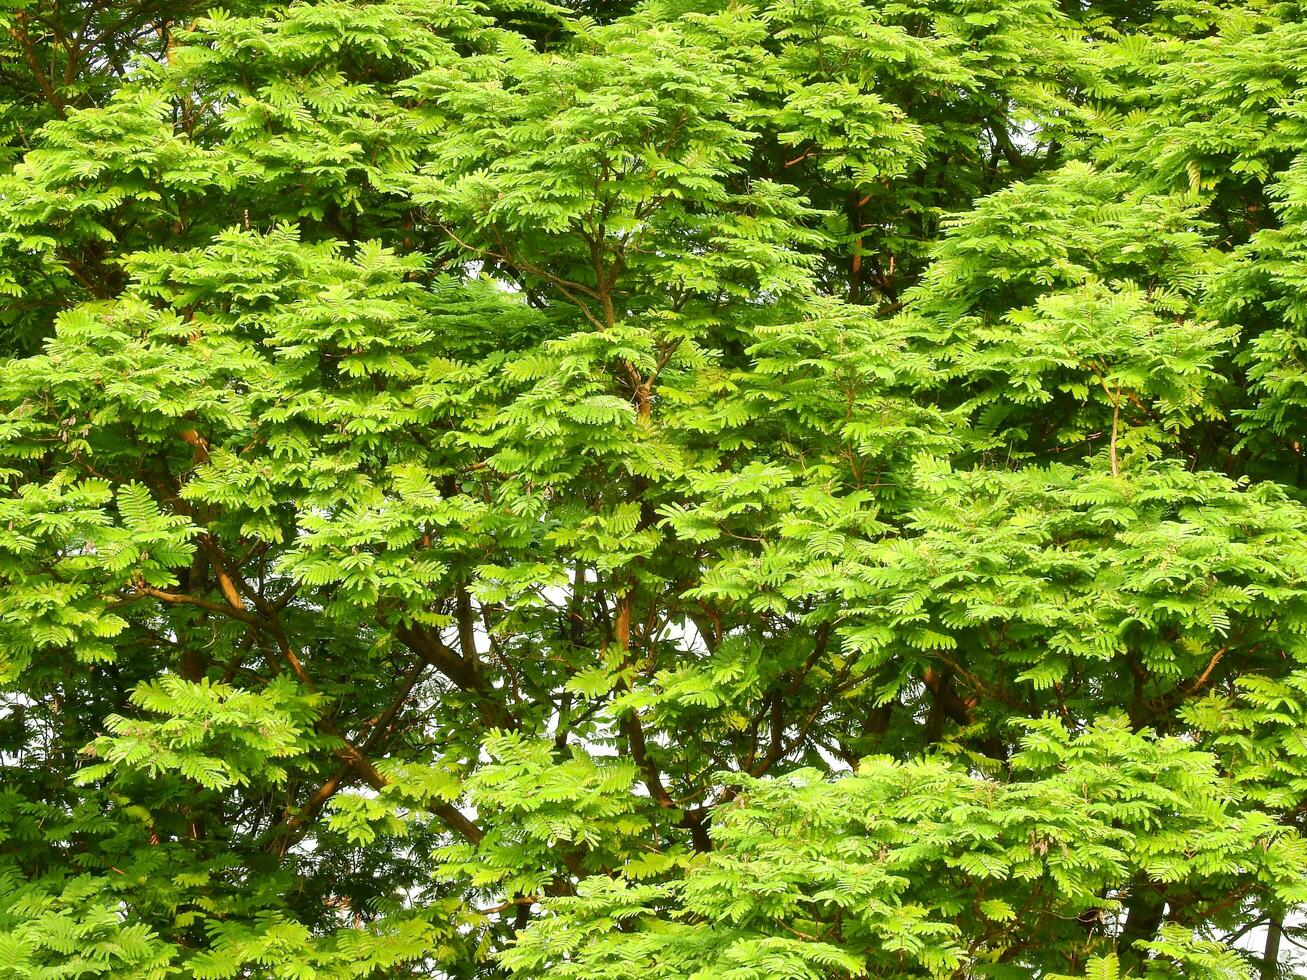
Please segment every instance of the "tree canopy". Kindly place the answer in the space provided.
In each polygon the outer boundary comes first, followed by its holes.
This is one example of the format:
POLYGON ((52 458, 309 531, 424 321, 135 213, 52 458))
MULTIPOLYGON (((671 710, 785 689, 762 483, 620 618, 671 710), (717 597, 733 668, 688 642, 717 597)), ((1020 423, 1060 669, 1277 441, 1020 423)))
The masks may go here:
POLYGON ((1265 0, 235 0, 2 0, 0 21, 0 978, 759 980, 1289 977, 1307 934, 1307 39, 1307 7, 1265 0))

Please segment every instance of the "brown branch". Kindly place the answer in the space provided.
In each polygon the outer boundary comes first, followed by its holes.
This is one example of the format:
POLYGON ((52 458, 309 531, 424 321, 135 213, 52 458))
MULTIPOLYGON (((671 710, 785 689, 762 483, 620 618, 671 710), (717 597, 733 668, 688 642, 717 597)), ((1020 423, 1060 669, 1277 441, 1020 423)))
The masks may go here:
POLYGON ((424 661, 419 661, 403 676, 401 684, 390 704, 373 722, 371 731, 360 748, 365 753, 374 749, 391 730, 396 717, 406 702, 421 676, 423 669, 426 665, 424 661))
POLYGON ((564 279, 546 271, 521 258, 514 258, 507 249, 500 253, 476 246, 464 241, 445 225, 440 225, 441 229, 460 246, 467 250, 513 267, 542 279, 553 285, 572 303, 578 307, 589 322, 600 329, 604 329, 604 324, 594 316, 589 307, 575 293, 581 293, 598 300, 599 294, 595 290, 581 283, 564 279))
MULTIPOLYGON (((932 702, 962 728, 970 727, 975 723, 973 711, 975 699, 964 699, 957 694, 952 685, 952 669, 947 669, 943 672, 938 672, 929 666, 923 674, 923 682, 931 696, 932 702)), ((978 739, 978 744, 982 752, 991 758, 1002 761, 1006 758, 1007 753, 1000 739, 993 737, 978 739)))
POLYGON ((15 15, 19 28, 9 27, 9 33, 19 44, 37 85, 48 102, 62 119, 66 114, 66 105, 40 66, 28 27, 28 18, 25 12, 20 11, 15 15))
POLYGON ((797 692, 808 674, 826 651, 832 628, 832 623, 828 620, 822 622, 818 627, 815 634, 813 650, 800 669, 785 690, 786 695, 793 694, 797 692))
POLYGON ((417 624, 399 626, 395 631, 396 638, 460 689, 473 696, 483 721, 487 726, 516 730, 521 725, 506 705, 502 703, 480 669, 479 663, 460 656, 453 650, 433 631, 417 624))
POLYGON ((1020 169, 1024 161, 1019 152, 1012 142, 1007 130, 1005 121, 995 122, 991 120, 989 128, 995 139, 995 144, 1011 167, 1015 169, 1020 169))
MULTIPOLYGON (((349 767, 374 789, 379 791, 390 785, 390 781, 380 773, 364 752, 341 735, 329 719, 321 718, 318 727, 326 734, 339 740, 340 744, 334 751, 338 758, 349 767)), ((425 803, 426 809, 470 842, 477 845, 483 838, 485 834, 481 829, 454 806, 444 801, 437 800, 425 803)), ((311 690, 317 689, 294 653, 284 641, 284 635, 278 635, 279 642, 283 642, 283 652, 297 677, 311 690)))
MULTIPOLYGON (((441 800, 435 800, 423 804, 426 810, 439 818, 451 829, 457 832, 472 844, 478 844, 484 837, 484 831, 453 805, 441 800)), ((348 765, 374 789, 379 791, 390 785, 390 780, 380 773, 369 759, 354 745, 342 738, 342 744, 336 751, 337 756, 348 765)), ((330 722, 322 722, 323 731, 334 735, 330 722)))
POLYGON ((532 894, 530 895, 519 896, 492 907, 475 910, 477 914, 486 915, 498 913, 516 907, 533 905, 540 901, 541 896, 532 894))
POLYGON ((1200 675, 1188 684, 1176 689, 1169 694, 1150 702, 1148 706, 1150 710, 1148 720, 1151 721, 1159 715, 1172 709, 1189 697, 1199 692, 1206 686, 1214 671, 1229 650, 1228 646, 1219 649, 1214 653, 1200 675))
MULTIPOLYGON (((654 801, 662 808, 679 809, 664 785, 657 765, 649 754, 646 739, 634 706, 619 723, 628 743, 632 757, 642 774, 644 783, 654 801)), ((634 593, 630 591, 617 598, 613 626, 614 640, 621 654, 624 665, 629 661, 630 630, 634 593)), ((692 817, 688 811, 683 811, 679 825, 690 829, 692 842, 697 852, 706 852, 712 848, 702 817, 692 817)), ((631 691, 631 684, 624 679, 619 686, 627 692, 631 691)))
POLYGON ((236 609, 186 594, 171 593, 152 587, 139 584, 132 587, 140 595, 152 597, 167 603, 189 605, 251 624, 257 623, 258 619, 241 608, 236 609))
POLYGON ((460 649, 463 658, 475 670, 479 660, 476 646, 473 610, 469 593, 465 586, 458 586, 455 596, 455 610, 460 649))
POLYGON ((274 830, 272 839, 266 848, 269 853, 283 855, 295 838, 312 820, 326 803, 344 786, 345 782, 354 771, 352 765, 346 764, 338 769, 300 808, 296 813, 290 816, 274 830))
POLYGON ((953 689, 949 677, 936 671, 933 667, 928 667, 923 674, 923 682, 932 698, 949 717, 961 727, 969 727, 973 722, 971 709, 953 689))
POLYGON ((1190 695, 1202 689, 1210 678, 1213 671, 1223 658, 1228 651, 1229 647, 1222 647, 1214 653, 1206 667, 1196 680, 1186 688, 1186 695, 1190 695))

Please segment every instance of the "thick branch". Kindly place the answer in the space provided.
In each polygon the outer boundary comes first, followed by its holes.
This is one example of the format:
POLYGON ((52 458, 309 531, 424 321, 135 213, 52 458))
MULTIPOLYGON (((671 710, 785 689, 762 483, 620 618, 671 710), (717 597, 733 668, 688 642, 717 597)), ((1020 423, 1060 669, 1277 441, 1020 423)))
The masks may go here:
POLYGON ((419 625, 397 627, 394 635, 411 650, 465 692, 473 696, 484 723, 492 727, 515 729, 520 727, 519 723, 499 697, 493 687, 488 683, 477 662, 462 657, 441 640, 437 634, 419 625))

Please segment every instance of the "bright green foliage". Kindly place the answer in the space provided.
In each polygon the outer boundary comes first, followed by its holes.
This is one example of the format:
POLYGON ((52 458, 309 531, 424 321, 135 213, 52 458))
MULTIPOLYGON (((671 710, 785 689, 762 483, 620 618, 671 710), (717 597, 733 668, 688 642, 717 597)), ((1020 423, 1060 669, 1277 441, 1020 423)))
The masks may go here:
POLYGON ((237 784, 246 785, 256 778, 278 783, 285 781, 287 771, 278 765, 279 758, 303 754, 316 698, 301 698, 295 684, 279 678, 259 692, 242 691, 204 680, 196 683, 166 674, 158 681, 141 684, 132 692, 132 705, 150 715, 164 715, 166 720, 156 722, 109 716, 104 722, 111 733, 89 744, 84 752, 106 762, 80 769, 76 780, 89 784, 110 774, 133 770, 152 776, 165 772, 177 772, 206 789, 221 789, 237 784))
MULTIPOLYGON (((1026 968, 1003 963, 1005 951, 1017 944, 1111 946, 1101 926, 1115 918, 1134 873, 1172 884, 1248 874, 1271 882, 1302 861, 1303 842, 1262 812, 1238 815, 1209 758, 1176 739, 1157 740, 1131 733, 1125 720, 1116 718, 1072 738, 1057 721, 1030 722, 1010 765, 1013 778, 999 784, 938 760, 898 763, 887 757, 866 758, 856 774, 831 782, 812 770, 797 770, 781 780, 744 780, 739 798, 713 830, 718 849, 692 862, 680 880, 654 886, 622 878, 587 882, 576 896, 553 903, 562 914, 535 927, 505 959, 518 967, 544 969, 567 953, 567 966, 554 966, 550 974, 567 977, 822 977, 834 969, 848 974, 953 976, 964 965, 980 976, 1028 976, 1026 968)), ((1149 968, 1149 976, 1228 976, 1232 958, 1217 968, 1176 934, 1166 937, 1185 951, 1149 968)))
POLYGON ((0 4, 0 942, 0 977, 353 978, 1073 978, 1288 978, 1307 931, 1307 367, 1307 17, 1297 4, 870 0, 245 0, 233 4, 12 0, 0 4))

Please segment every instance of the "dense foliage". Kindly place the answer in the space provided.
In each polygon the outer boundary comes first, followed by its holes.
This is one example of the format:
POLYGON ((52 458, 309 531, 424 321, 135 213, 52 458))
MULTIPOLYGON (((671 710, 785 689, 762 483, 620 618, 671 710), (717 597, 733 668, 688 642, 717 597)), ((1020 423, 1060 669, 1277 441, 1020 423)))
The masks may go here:
POLYGON ((232 0, 2 0, 0 21, 0 977, 784 979, 1292 977, 1307 878, 1307 6, 1263 0, 577 0, 232 0))

